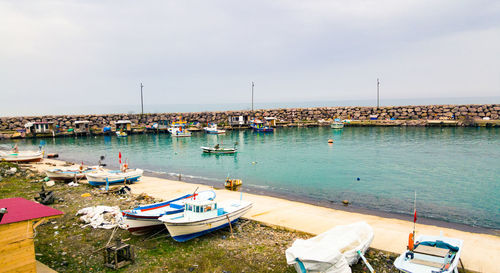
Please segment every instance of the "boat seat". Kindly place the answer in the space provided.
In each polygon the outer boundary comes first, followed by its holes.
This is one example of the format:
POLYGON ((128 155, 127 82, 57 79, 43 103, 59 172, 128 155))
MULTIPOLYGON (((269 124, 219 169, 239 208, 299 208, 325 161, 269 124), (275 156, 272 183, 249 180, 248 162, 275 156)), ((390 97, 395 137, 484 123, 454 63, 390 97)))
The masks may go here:
POLYGON ((436 268, 441 268, 445 265, 444 264, 436 262, 428 261, 417 259, 413 259, 412 258, 411 263, 423 265, 436 268))
POLYGON ((450 251, 451 250, 441 248, 428 246, 424 245, 419 245, 419 246, 415 248, 413 252, 415 253, 419 253, 443 258, 447 256, 450 251))

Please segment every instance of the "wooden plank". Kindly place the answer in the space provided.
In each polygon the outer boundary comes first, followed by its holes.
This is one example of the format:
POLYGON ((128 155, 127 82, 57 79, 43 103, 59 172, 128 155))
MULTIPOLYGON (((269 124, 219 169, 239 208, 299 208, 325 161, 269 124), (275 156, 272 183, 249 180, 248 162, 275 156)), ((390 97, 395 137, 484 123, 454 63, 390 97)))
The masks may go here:
POLYGON ((443 258, 447 256, 450 250, 441 248, 428 246, 424 245, 418 245, 414 250, 415 253, 419 253, 429 255, 443 258))
POLYGON ((413 259, 412 258, 411 263, 423 265, 432 267, 437 268, 442 268, 444 264, 435 262, 428 261, 417 259, 413 259))
POLYGON ((27 221, 23 222, 7 224, 5 226, 1 225, 2 229, 0 231, 0 250, 3 245, 9 244, 15 242, 24 240, 33 236, 33 233, 31 227, 31 223, 27 221))
POLYGON ((34 263, 30 263, 22 266, 18 267, 14 269, 10 269, 7 271, 2 271, 6 268, 0 268, 0 272, 3 273, 36 273, 36 264, 34 263))

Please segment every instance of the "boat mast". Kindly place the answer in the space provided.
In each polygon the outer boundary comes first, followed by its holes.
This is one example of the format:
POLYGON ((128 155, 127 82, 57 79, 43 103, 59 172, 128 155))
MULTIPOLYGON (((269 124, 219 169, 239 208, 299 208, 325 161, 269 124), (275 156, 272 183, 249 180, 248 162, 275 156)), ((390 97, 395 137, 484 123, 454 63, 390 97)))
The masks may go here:
POLYGON ((254 110, 254 83, 252 80, 252 113, 254 110))
POLYGON ((379 78, 377 78, 377 108, 379 108, 379 87, 380 85, 379 78))
POLYGON ((144 87, 141 81, 140 85, 141 91, 141 120, 142 118, 144 113, 143 112, 143 87, 144 87))

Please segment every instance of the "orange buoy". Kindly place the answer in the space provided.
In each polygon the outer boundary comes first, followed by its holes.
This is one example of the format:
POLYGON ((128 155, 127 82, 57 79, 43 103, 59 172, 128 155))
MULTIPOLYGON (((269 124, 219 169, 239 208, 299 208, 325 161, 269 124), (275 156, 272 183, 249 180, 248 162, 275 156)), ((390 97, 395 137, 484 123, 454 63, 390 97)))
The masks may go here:
POLYGON ((329 143, 333 143, 333 139, 329 139, 328 142, 329 143))
POLYGON ((411 233, 409 234, 408 245, 408 249, 411 251, 413 251, 414 247, 414 238, 413 233, 411 233))

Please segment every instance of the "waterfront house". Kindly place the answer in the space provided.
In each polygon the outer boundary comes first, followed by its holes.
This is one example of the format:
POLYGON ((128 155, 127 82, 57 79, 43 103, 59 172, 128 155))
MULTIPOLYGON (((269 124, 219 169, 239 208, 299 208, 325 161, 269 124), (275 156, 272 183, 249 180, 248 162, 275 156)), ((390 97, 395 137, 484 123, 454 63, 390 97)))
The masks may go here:
POLYGON ((249 121, 249 116, 247 115, 232 115, 234 116, 229 116, 228 120, 230 126, 241 126, 248 125, 249 121))
POLYGON ((25 124, 26 132, 26 133, 33 134, 39 134, 50 133, 54 133, 54 123, 52 122, 29 122, 25 124))
POLYGON ((56 209, 22 198, 9 198, 7 199, 0 199, 0 272, 36 272, 36 265, 34 241, 35 229, 47 220, 53 218, 59 217, 64 213, 56 209))
POLYGON ((120 131, 131 132, 131 125, 132 125, 131 121, 127 120, 119 120, 115 122, 116 130, 116 131, 120 131))
POLYGON ((276 127, 277 118, 273 117, 265 117, 266 125, 273 127, 276 127))
POLYGON ((74 128, 76 134, 86 134, 90 133, 90 122, 86 120, 81 120, 83 121, 76 121, 74 122, 75 128, 75 130, 74 128))

